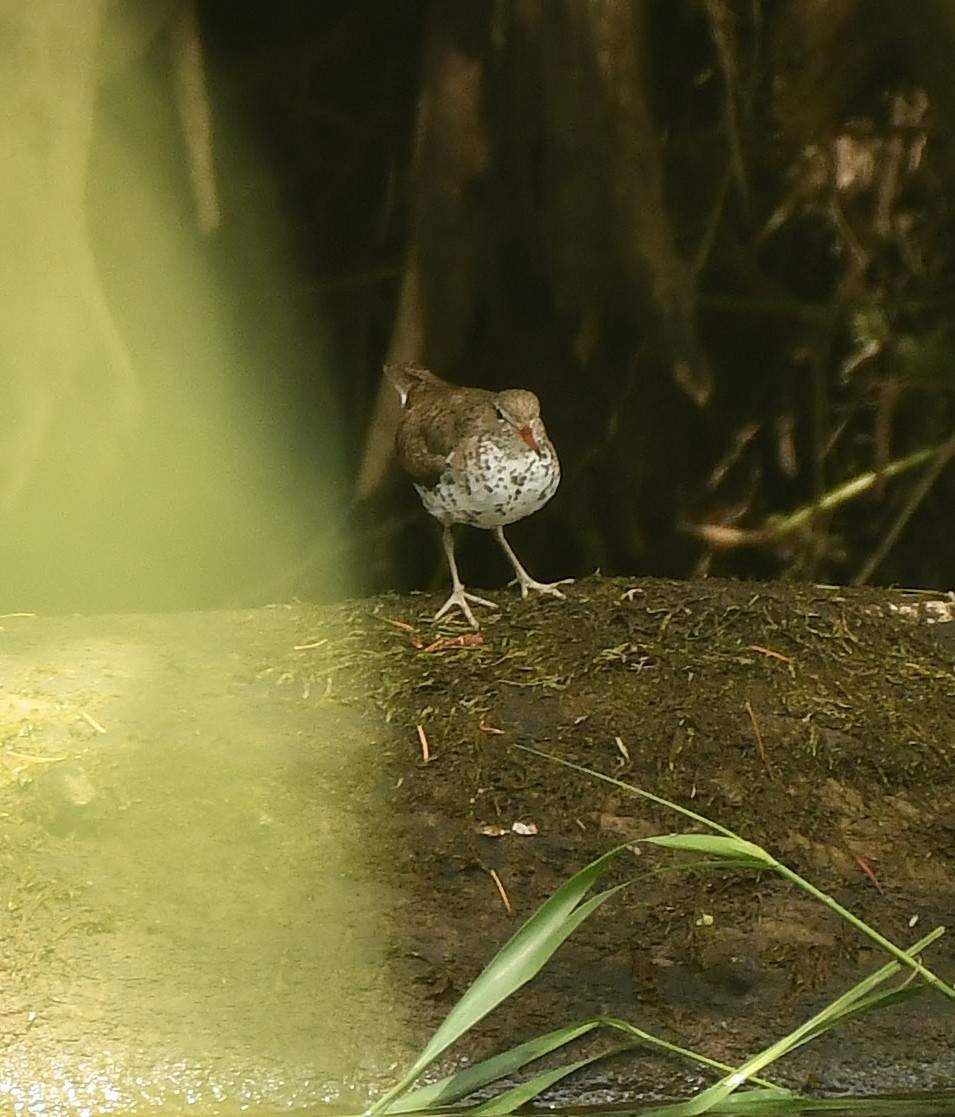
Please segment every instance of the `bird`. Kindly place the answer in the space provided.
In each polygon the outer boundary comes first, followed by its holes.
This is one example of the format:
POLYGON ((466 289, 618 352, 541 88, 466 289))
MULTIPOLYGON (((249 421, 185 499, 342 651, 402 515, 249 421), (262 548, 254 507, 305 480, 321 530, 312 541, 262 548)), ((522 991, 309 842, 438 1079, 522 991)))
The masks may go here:
POLYGON ((398 392, 402 409, 395 441, 398 462, 411 479, 425 509, 443 525, 442 541, 451 576, 452 593, 432 618, 435 622, 457 607, 476 630, 480 628, 470 603, 497 609, 496 603, 467 592, 460 578, 455 557, 452 524, 463 523, 491 531, 513 567, 523 598, 531 591, 565 599, 560 586, 574 582, 572 578, 545 584, 530 577, 505 537, 503 528, 536 512, 552 498, 560 482, 560 468, 556 452, 541 421, 539 398, 529 390, 513 388, 497 391, 453 385, 416 364, 385 364, 384 374, 398 392))

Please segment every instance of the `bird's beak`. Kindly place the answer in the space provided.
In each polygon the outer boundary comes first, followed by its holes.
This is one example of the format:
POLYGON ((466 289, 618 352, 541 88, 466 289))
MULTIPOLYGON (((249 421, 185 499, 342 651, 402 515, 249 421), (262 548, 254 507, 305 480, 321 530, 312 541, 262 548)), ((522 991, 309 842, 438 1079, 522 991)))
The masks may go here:
POLYGON ((523 426, 518 432, 522 440, 536 453, 540 454, 540 448, 529 426, 523 426))

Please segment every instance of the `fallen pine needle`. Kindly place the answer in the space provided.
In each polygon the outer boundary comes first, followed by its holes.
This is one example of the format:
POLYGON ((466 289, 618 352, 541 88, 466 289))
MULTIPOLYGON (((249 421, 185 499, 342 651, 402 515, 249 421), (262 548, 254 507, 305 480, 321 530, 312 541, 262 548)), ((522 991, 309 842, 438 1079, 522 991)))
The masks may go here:
POLYGON ((750 718, 753 728, 759 753, 764 765, 768 767, 767 758, 761 733, 753 708, 748 698, 745 703, 745 708, 750 718))
POLYGON ((781 653, 757 644, 748 645, 750 649, 768 657, 776 659, 786 663, 792 663, 791 657, 786 656, 781 653))
POLYGON ((401 630, 410 632, 414 632, 414 626, 406 622, 390 618, 379 618, 385 623, 387 623, 401 630))
POLYGON ((89 724, 97 733, 104 734, 107 732, 103 726, 85 710, 81 710, 80 713, 81 718, 89 724))
POLYGON ((62 762, 66 759, 65 755, 49 757, 22 753, 13 751, 9 751, 3 755, 25 763, 46 764, 50 764, 62 762))
POLYGON ((415 626, 403 621, 390 618, 378 618, 384 623, 389 624, 398 629, 409 634, 412 644, 415 648, 420 649, 424 646, 423 642, 417 634, 415 626))
POLYGON ((496 886, 504 907, 508 915, 513 915, 513 910, 509 898, 497 872, 492 868, 488 870, 496 886))
POLYGON ((854 859, 862 871, 871 882, 881 896, 885 896, 885 890, 869 865, 864 859, 857 855, 854 855, 854 859))
POLYGON ((440 637, 422 650, 432 653, 452 649, 467 647, 481 646, 484 642, 483 636, 479 633, 473 633, 450 637, 440 637))
POLYGON ((422 752, 423 762, 428 763, 432 758, 429 743, 423 725, 419 724, 416 727, 422 752))

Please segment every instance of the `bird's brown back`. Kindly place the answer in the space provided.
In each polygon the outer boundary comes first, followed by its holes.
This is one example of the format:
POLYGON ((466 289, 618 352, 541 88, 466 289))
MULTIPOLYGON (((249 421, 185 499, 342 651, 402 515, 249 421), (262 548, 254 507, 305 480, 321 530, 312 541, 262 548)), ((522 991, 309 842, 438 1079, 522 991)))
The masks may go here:
POLYGON ((425 369, 411 365, 388 365, 384 370, 403 398, 403 409, 396 436, 396 451, 399 463, 416 484, 432 485, 446 468, 448 456, 495 425, 498 420, 493 393, 484 389, 457 386, 442 380, 425 369))

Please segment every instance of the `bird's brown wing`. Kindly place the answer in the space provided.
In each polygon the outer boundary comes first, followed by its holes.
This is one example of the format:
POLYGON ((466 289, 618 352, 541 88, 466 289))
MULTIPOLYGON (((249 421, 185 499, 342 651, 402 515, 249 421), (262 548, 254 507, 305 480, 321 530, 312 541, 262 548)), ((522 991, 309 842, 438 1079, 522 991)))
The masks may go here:
POLYGON ((464 443, 473 439, 497 419, 493 403, 493 394, 482 389, 462 388, 439 381, 428 374, 428 379, 415 379, 408 388, 403 411, 396 438, 396 451, 400 464, 417 484, 426 485, 434 484, 445 469, 452 454, 460 452, 464 443))
POLYGON ((402 400, 402 405, 406 404, 407 398, 412 389, 424 385, 434 388, 448 388, 453 387, 423 367, 412 363, 391 363, 384 365, 383 369, 385 376, 396 389, 402 400))
POLYGON ((395 446, 399 464, 416 484, 433 485, 445 468, 449 451, 442 452, 440 448, 434 448, 426 415, 420 412, 404 412, 396 434, 395 446))

